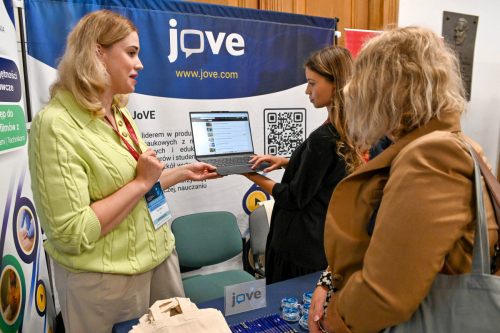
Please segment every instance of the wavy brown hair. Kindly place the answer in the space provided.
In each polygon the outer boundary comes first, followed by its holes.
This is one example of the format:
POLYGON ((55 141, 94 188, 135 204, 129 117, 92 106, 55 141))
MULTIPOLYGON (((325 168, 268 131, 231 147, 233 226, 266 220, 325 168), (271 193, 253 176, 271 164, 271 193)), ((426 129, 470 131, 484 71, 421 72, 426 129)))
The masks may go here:
MULTIPOLYGON (((127 37, 131 32, 137 32, 137 29, 131 21, 116 13, 106 10, 100 10, 85 15, 77 24, 68 37, 66 49, 58 66, 58 77, 56 81, 50 88, 50 94, 52 99, 60 89, 70 91, 81 105, 91 112, 92 117, 103 117, 105 112, 99 97, 104 91, 110 80, 109 76, 103 63, 97 55, 97 43, 103 47, 108 48, 127 37)), ((128 101, 128 94, 115 96, 118 102, 118 107, 124 107, 128 101)))
POLYGON ((353 141, 348 134, 347 125, 347 119, 345 111, 343 89, 352 75, 353 58, 350 52, 345 48, 341 46, 331 46, 312 54, 303 66, 323 76, 330 82, 334 83, 332 103, 328 108, 329 120, 338 132, 337 145, 337 154, 345 159, 346 169, 350 173, 364 163, 364 159, 354 145, 353 141))
POLYGON ((459 69, 458 59, 454 51, 429 29, 421 27, 405 27, 387 31, 367 42, 356 59, 352 78, 345 88, 346 106, 349 110, 348 120, 350 133, 358 149, 368 148, 388 132, 397 140, 412 131, 426 124, 432 119, 453 112, 461 114, 467 106, 464 96, 464 89, 459 69))

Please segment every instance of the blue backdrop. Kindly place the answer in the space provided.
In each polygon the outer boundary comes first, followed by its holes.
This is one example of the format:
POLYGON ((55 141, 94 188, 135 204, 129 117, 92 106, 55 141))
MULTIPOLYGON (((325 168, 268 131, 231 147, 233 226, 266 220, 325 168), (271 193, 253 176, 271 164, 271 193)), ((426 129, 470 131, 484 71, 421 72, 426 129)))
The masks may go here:
POLYGON ((142 0, 136 1, 116 0, 84 1, 26 0, 25 4, 26 12, 28 51, 31 56, 55 69, 59 57, 63 54, 67 35, 81 17, 94 10, 107 9, 118 12, 131 20, 138 27, 141 47, 140 57, 145 67, 140 73, 136 92, 148 95, 186 99, 223 99, 256 96, 285 90, 305 83, 303 63, 311 53, 333 43, 336 20, 323 18, 233 7, 212 5, 178 1, 142 0), (204 80, 208 75, 231 76, 232 80, 216 79, 204 80))

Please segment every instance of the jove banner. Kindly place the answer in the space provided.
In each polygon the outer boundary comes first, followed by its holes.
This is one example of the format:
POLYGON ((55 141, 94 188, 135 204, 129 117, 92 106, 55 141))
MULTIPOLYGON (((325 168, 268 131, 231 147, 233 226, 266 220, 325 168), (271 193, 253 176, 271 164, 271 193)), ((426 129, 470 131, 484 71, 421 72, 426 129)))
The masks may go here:
MULTIPOLYGON (((30 86, 35 113, 49 100, 49 87, 56 77, 57 60, 63 53, 67 35, 81 17, 92 11, 103 9, 115 11, 127 17, 138 27, 141 49, 139 55, 144 66, 137 79, 136 92, 132 94, 127 107, 136 121, 144 140, 170 168, 195 161, 189 113, 195 111, 249 111, 254 151, 259 154, 267 153, 289 157, 295 148, 316 128, 327 119, 327 111, 314 109, 305 93, 306 85, 303 63, 315 51, 333 44, 336 20, 298 15, 178 1, 145 0, 133 1, 120 0, 64 1, 29 0, 25 2, 29 59, 30 86)), ((174 218, 193 213, 211 211, 229 211, 236 215, 242 235, 248 228, 248 215, 256 206, 257 202, 271 198, 242 176, 234 175, 220 179, 201 182, 187 182, 178 184, 166 190, 166 197, 174 218)), ((211 152, 225 151, 209 133, 206 145, 211 152)), ((282 171, 275 171, 268 175, 276 181, 281 179, 282 171)))
POLYGON ((11 0, 1 0, 0 5, 0 201, 0 305, 1 309, 0 331, 5 333, 16 332, 44 333, 53 331, 55 315, 50 284, 42 241, 41 231, 32 198, 28 169, 26 120, 22 105, 22 88, 15 29, 14 12, 11 0))

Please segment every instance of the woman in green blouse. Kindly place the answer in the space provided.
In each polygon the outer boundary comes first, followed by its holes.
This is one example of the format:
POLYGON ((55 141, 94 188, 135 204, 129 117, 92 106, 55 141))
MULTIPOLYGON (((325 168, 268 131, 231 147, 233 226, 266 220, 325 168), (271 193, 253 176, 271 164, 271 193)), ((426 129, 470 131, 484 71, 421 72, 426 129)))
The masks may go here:
POLYGON ((142 140, 131 116, 125 107, 129 94, 134 92, 138 71, 144 68, 138 56, 140 46, 136 27, 124 17, 108 11, 95 11, 81 19, 69 36, 65 53, 58 67, 58 78, 51 88, 51 101, 36 116, 32 123, 29 141, 29 160, 34 198, 41 224, 49 240, 43 245, 55 264, 55 281, 67 332, 110 332, 114 323, 138 317, 148 312, 149 306, 157 300, 184 295, 177 256, 174 247, 174 238, 167 223, 155 230, 144 196, 160 180, 163 190, 187 179, 197 181, 217 177, 214 166, 202 163, 195 163, 168 170, 142 140))

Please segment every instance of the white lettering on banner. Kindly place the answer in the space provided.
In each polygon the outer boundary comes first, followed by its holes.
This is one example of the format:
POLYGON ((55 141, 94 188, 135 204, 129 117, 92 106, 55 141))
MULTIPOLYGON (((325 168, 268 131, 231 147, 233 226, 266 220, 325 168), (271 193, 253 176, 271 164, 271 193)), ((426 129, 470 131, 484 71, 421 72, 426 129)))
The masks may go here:
POLYGON ((0 72, 0 79, 4 79, 5 78, 17 80, 18 76, 16 75, 18 74, 12 71, 10 72, 3 70, 1 71, 0 72))
POLYGON ((9 123, 8 125, 0 124, 0 132, 14 131, 19 130, 19 125, 17 124, 11 124, 9 123))
POLYGON ((244 49, 239 50, 235 50, 234 47, 244 47, 244 41, 242 36, 238 34, 234 33, 228 36, 226 40, 226 46, 227 50, 231 55, 235 56, 239 56, 244 54, 244 49), (236 40, 236 42, 233 41, 236 40))
POLYGON ((14 91, 14 87, 13 85, 5 84, 0 84, 0 90, 7 91, 12 91, 12 92, 14 91))
POLYGON ((181 45, 181 51, 185 52, 186 54, 186 58, 188 58, 191 54, 196 53, 202 53, 204 50, 204 39, 203 32, 198 30, 188 29, 181 31, 180 41, 181 45), (188 34, 198 35, 200 39, 200 46, 198 49, 194 49, 186 48, 184 44, 185 40, 185 35, 188 34))
POLYGON ((216 41, 214 38, 213 33, 212 31, 206 31, 205 33, 209 42, 209 44, 214 54, 218 54, 222 45, 226 33, 219 33, 216 41))
MULTIPOLYGON (((168 57, 168 58, 171 63, 176 61, 178 53, 177 44, 177 29, 170 29, 170 47, 171 51, 169 56, 168 57)), ((169 23, 171 27, 176 27, 178 22, 174 19, 170 19, 169 23)))
MULTIPOLYGON (((204 36, 203 31, 191 29, 181 30, 180 39, 180 45, 181 51, 185 53, 187 59, 191 54, 198 53, 203 53, 205 49, 204 36), (185 45, 185 36, 190 34, 199 36, 200 44, 198 48, 187 48, 185 45)), ((244 54, 245 43, 243 37, 236 33, 231 33, 226 39, 226 48, 229 54, 233 56, 240 56, 244 54), (235 48, 242 48, 236 50, 235 48)), ((226 32, 220 32, 217 36, 216 40, 212 31, 205 31, 205 32, 210 48, 215 55, 219 54, 226 32)), ((171 63, 176 61, 178 56, 178 50, 177 29, 171 29, 170 30, 170 53, 168 58, 171 63)), ((172 28, 174 28, 178 25, 176 19, 171 19, 169 23, 172 28)))

